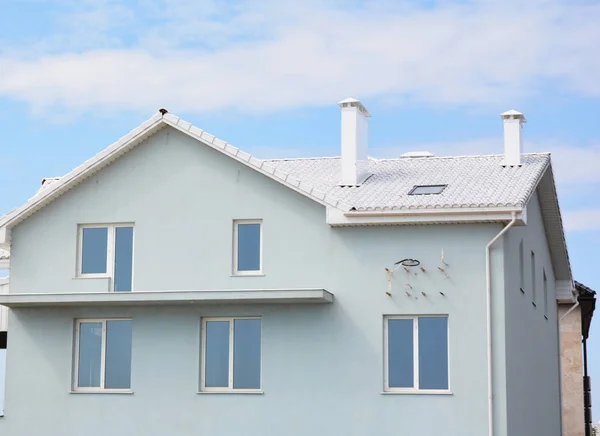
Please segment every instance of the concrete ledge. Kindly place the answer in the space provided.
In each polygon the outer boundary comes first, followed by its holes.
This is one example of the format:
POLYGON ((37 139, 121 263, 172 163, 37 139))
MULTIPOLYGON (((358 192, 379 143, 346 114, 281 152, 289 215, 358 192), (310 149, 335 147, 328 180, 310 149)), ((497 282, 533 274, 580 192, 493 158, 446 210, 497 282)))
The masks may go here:
POLYGON ((323 289, 276 289, 274 290, 199 290, 177 291, 144 291, 122 292, 66 293, 6 294, 0 295, 0 305, 13 308, 22 307, 70 306, 83 306, 96 305, 101 306, 124 305, 192 304, 280 304, 333 303, 333 294, 323 289))

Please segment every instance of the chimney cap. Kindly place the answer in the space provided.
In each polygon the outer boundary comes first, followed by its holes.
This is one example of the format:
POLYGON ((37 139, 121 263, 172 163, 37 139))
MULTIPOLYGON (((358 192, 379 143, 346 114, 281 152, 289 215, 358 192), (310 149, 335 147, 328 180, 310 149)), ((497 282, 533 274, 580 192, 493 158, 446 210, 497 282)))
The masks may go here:
POLYGON ((367 117, 371 117, 370 113, 368 111, 360 101, 356 99, 352 98, 347 98, 337 103, 341 108, 348 107, 356 107, 367 117))
POLYGON ((505 112, 500 115, 502 119, 506 120, 507 119, 517 119, 521 120, 522 124, 527 122, 525 117, 524 114, 515 110, 510 110, 505 112))

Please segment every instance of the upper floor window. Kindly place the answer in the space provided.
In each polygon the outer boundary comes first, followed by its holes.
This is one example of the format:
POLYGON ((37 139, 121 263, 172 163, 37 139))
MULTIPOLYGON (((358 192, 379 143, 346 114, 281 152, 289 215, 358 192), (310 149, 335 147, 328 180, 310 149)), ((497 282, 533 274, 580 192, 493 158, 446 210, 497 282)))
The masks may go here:
POLYGON ((543 288, 544 308, 544 315, 548 320, 548 313, 549 307, 548 302, 549 304, 548 297, 548 289, 547 278, 545 268, 543 271, 543 288))
POLYGON ((392 392, 437 391, 447 391, 449 387, 448 342, 448 318, 444 316, 427 316, 417 317, 395 316, 387 316, 384 320, 384 331, 385 391, 392 392))
POLYGON ((78 277, 107 277, 111 279, 110 289, 114 291, 131 291, 133 274, 133 226, 129 224, 120 224, 116 225, 80 225, 79 233, 78 277))
POLYGON ((531 253, 530 265, 531 271, 531 277, 532 299, 532 304, 537 307, 536 296, 536 265, 535 254, 532 250, 531 253))
POLYGON ((252 317, 240 317, 226 318, 220 317, 218 318, 204 318, 202 324, 202 351, 201 390, 206 392, 241 391, 259 391, 261 387, 261 319, 252 317))
POLYGON ((74 379, 74 390, 87 392, 130 390, 131 386, 132 325, 132 319, 88 319, 76 321, 74 379))
POLYGON ((524 267, 525 269, 524 262, 524 251, 523 240, 521 240, 519 246, 519 263, 520 285, 520 289, 522 293, 525 293, 525 288, 524 267))
POLYGON ((234 223, 234 256, 233 263, 235 275, 262 275, 262 224, 261 220, 236 220, 234 223))

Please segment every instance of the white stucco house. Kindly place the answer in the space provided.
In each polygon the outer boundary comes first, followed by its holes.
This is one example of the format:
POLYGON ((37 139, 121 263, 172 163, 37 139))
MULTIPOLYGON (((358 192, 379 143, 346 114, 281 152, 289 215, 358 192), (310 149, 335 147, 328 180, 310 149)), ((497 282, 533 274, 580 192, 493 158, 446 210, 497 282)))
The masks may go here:
POLYGON ((501 114, 505 148, 495 155, 437 157, 425 152, 409 152, 395 159, 376 159, 368 154, 368 111, 357 99, 341 101, 341 157, 261 160, 163 110, 63 177, 48 179, 35 196, 0 218, 0 248, 10 251, 10 290, 0 296, 0 305, 8 308, 8 343, 5 414, 0 420, 0 434, 57 436, 86 434, 90 436, 235 435, 275 436, 396 434, 419 435, 443 434, 457 436, 561 435, 562 429, 558 304, 577 302, 549 153, 522 154, 523 114, 512 110, 501 114))

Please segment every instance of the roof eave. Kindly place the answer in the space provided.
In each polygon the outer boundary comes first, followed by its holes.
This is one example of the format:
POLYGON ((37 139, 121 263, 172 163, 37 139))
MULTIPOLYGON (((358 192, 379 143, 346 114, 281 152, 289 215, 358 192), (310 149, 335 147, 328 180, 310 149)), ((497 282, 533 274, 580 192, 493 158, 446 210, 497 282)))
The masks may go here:
POLYGON ((513 212, 517 217, 517 225, 526 225, 526 210, 519 207, 484 207, 476 208, 456 207, 454 208, 410 209, 388 210, 350 211, 344 212, 331 208, 327 209, 327 223, 332 226, 389 225, 410 225, 456 223, 475 223, 490 222, 499 223, 511 221, 513 212))

